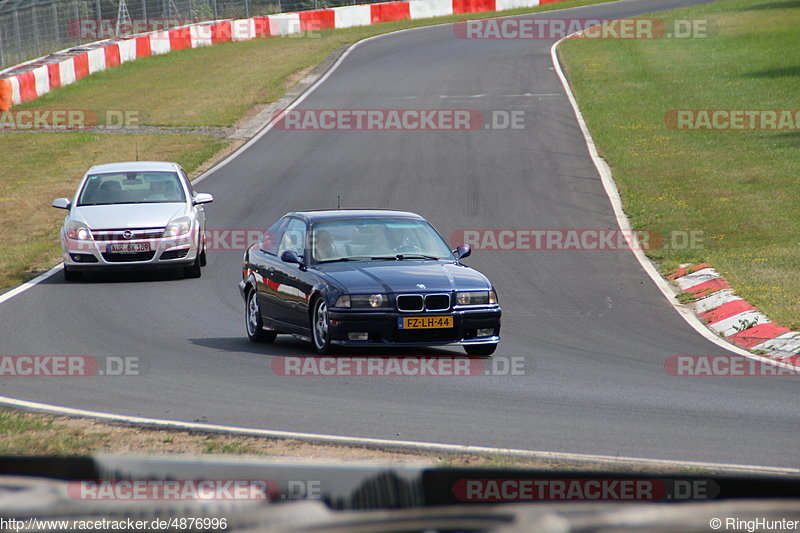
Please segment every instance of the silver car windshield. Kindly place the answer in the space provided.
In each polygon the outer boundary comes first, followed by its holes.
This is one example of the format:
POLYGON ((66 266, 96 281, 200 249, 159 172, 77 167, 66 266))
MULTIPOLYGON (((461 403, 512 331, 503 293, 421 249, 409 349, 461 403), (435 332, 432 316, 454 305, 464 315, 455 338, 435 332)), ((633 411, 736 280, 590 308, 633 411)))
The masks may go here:
POLYGON ((79 197, 77 206, 121 204, 158 203, 185 202, 185 194, 179 176, 173 172, 157 172, 125 172, 90 175, 86 181, 79 197))
POLYGON ((356 218, 350 219, 325 221, 316 223, 312 228, 311 246, 313 258, 317 262, 352 260, 410 259, 453 259, 453 255, 447 244, 431 225, 422 220, 395 218, 356 218))

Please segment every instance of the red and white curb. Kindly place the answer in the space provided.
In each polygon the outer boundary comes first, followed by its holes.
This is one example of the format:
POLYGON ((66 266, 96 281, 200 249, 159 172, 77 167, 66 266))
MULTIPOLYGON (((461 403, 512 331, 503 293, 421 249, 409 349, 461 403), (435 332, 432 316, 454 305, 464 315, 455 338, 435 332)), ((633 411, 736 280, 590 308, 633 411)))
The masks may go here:
MULTIPOLYGON (((737 304, 720 310, 721 305, 741 299, 733 295, 733 291, 724 279, 707 264, 696 265, 693 269, 686 265, 670 277, 675 284, 664 278, 655 264, 645 255, 643 246, 636 244, 631 250, 642 268, 683 319, 697 332, 711 342, 736 354, 784 368, 800 368, 800 357, 796 343, 800 341, 798 333, 772 323, 763 315, 752 309, 743 309, 737 304), (732 323, 716 324, 724 332, 728 332, 730 336, 725 337, 704 323, 698 314, 718 310, 717 315, 723 315, 732 310, 734 316, 743 312, 750 311, 748 315, 738 317, 734 323, 743 330, 737 332, 732 323), (693 292, 703 298, 694 309, 689 306, 679 304, 676 300, 676 283, 681 291, 693 292), (761 350, 769 356, 762 356, 747 350, 761 350), (692 274, 697 274, 682 281, 678 280, 692 274), (739 323, 738 318, 745 319, 744 323, 739 323)), ((557 49, 562 42, 581 32, 576 32, 554 43, 550 51, 553 65, 571 105, 587 146, 591 158, 597 169, 620 229, 636 235, 629 219, 623 210, 621 196, 614 180, 611 169, 599 153, 558 58, 557 49)))
POLYGON ((676 284, 681 291, 698 298, 690 304, 698 315, 711 330, 735 345, 753 352, 766 354, 770 358, 796 365, 800 364, 800 333, 774 323, 750 303, 736 295, 726 280, 713 268, 707 264, 682 265, 680 269, 668 277, 676 284))
POLYGON ((0 72, 0 78, 8 78, 12 87, 12 103, 17 105, 34 100, 56 89, 70 84, 96 72, 115 67, 129 61, 185 49, 197 48, 221 43, 300 34, 304 32, 365 26, 394 21, 432 18, 464 13, 491 12, 530 7, 563 1, 559 0, 413 0, 349 6, 272 15, 245 19, 209 21, 158 31, 90 43, 18 65, 0 72))

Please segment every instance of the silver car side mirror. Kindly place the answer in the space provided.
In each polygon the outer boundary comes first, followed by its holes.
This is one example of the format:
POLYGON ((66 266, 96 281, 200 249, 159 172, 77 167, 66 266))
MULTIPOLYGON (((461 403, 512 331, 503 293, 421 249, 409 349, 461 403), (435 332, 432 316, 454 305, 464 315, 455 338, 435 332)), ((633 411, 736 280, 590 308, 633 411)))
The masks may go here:
POLYGON ((213 202, 213 195, 206 193, 197 193, 192 200, 195 205, 205 204, 213 202))

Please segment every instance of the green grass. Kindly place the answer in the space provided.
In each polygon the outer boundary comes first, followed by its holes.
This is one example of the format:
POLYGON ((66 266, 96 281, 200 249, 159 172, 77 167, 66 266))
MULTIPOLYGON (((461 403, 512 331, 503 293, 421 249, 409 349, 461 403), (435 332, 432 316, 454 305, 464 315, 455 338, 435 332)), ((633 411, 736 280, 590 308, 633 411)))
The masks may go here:
POLYGON ((74 455, 85 453, 87 449, 92 449, 105 437, 105 433, 87 433, 69 428, 62 424, 58 424, 45 417, 2 410, 0 414, 0 454, 51 455, 74 455))
MULTIPOLYGON (((141 125, 205 127, 210 126, 230 126, 244 117, 255 106, 275 101, 294 83, 301 73, 316 65, 338 47, 375 35, 406 28, 501 15, 510 15, 600 3, 609 0, 573 0, 535 8, 511 10, 500 13, 477 13, 414 21, 401 21, 360 28, 319 32, 317 38, 270 38, 181 51, 127 63, 117 68, 97 73, 16 109, 77 109, 94 111, 103 122, 107 111, 136 112, 141 125)), ((0 235, 0 290, 16 285, 61 261, 57 236, 63 213, 51 208, 49 203, 56 197, 71 196, 82 174, 93 164, 134 159, 178 161, 190 172, 231 143, 201 135, 97 135, 85 133, 37 133, 15 132, 0 134, 0 225, 4 230, 0 235)))
POLYGON ((0 288, 12 286, 24 281, 36 272, 47 268, 60 261, 60 247, 58 243, 58 234, 65 212, 49 207, 52 200, 58 197, 71 197, 83 173, 94 164, 135 159, 137 150, 142 159, 171 160, 181 162, 189 172, 227 144, 217 139, 196 135, 100 135, 88 133, 13 133, 0 135, 0 164, 3 170, 0 176, 0 236, 0 288))
POLYGON ((237 440, 231 441, 233 442, 224 443, 213 440, 208 442, 204 446, 203 453, 208 454, 253 454, 258 452, 254 448, 241 441, 237 440))
POLYGON ((398 30, 470 19, 535 12, 600 3, 607 0, 572 0, 539 7, 504 11, 500 13, 470 13, 432 19, 399 21, 363 27, 315 32, 308 37, 290 37, 261 39, 179 51, 126 63, 119 67, 97 73, 77 83, 55 91, 20 108, 45 109, 91 109, 102 119, 108 110, 138 112, 141 124, 166 126, 230 126, 242 117, 253 105, 273 102, 285 92, 287 78, 298 72, 316 65, 337 48, 376 35, 398 30))
POLYGON ((660 248, 649 253, 667 273, 683 262, 710 262, 733 284, 737 292, 779 323, 800 329, 800 218, 797 214, 800 197, 800 131, 692 131, 668 129, 664 115, 671 109, 798 109, 800 96, 800 5, 796 0, 731 0, 659 14, 664 19, 709 19, 715 29, 708 38, 644 40, 573 40, 562 43, 560 53, 577 99, 602 156, 610 163, 623 199, 624 208, 636 228, 670 235, 672 231, 701 230, 704 236, 701 246, 691 249, 660 248))
POLYGON ((0 410, 0 435, 5 436, 16 435, 30 431, 34 431, 51 429, 53 425, 52 421, 25 415, 10 411, 0 410))

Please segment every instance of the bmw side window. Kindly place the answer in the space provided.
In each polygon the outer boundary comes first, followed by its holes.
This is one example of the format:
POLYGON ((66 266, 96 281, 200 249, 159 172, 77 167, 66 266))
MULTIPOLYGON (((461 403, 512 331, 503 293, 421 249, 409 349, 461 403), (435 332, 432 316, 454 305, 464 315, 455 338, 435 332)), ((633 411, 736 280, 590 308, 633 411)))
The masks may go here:
POLYGON ((285 251, 294 251, 299 256, 304 256, 305 252, 306 223, 298 219, 291 219, 287 226, 285 231, 281 239, 277 255, 279 256, 285 251))
POLYGON ((284 230, 289 220, 284 218, 280 220, 267 230, 262 237, 259 247, 261 251, 273 255, 278 255, 278 245, 283 235, 284 230))

